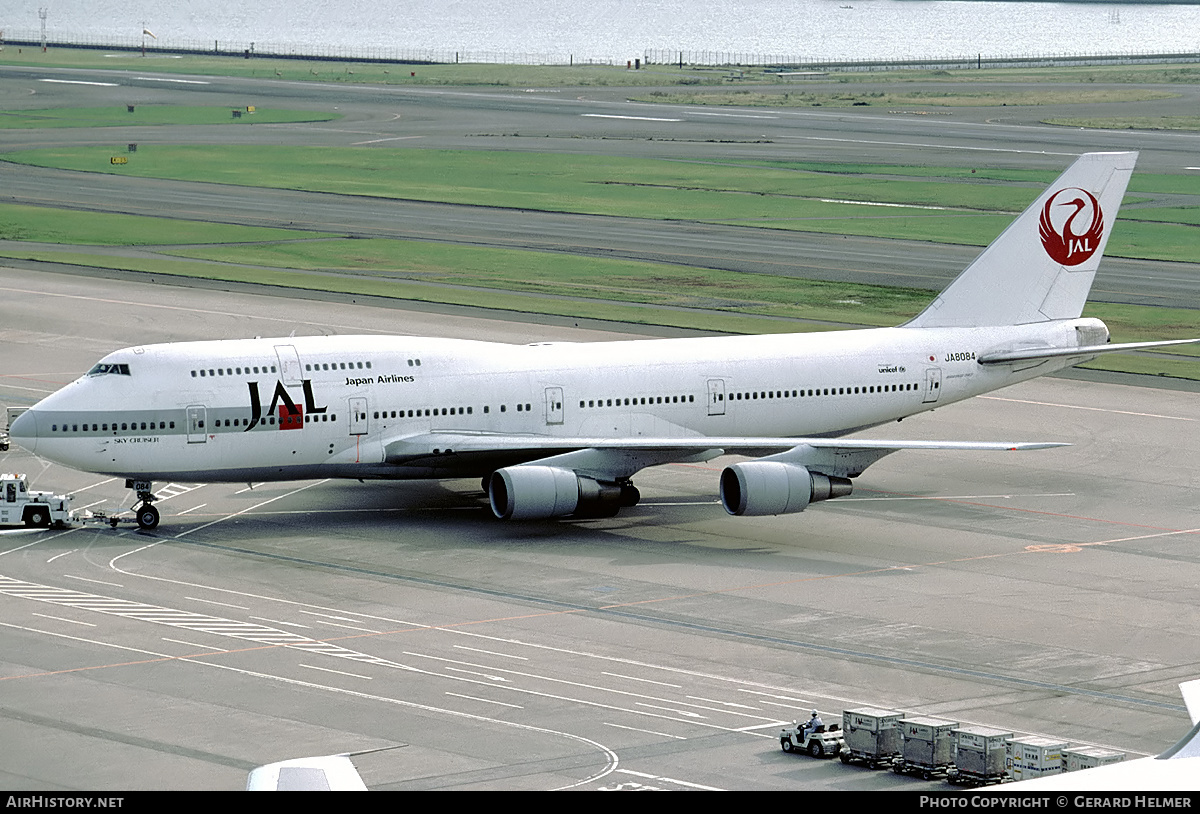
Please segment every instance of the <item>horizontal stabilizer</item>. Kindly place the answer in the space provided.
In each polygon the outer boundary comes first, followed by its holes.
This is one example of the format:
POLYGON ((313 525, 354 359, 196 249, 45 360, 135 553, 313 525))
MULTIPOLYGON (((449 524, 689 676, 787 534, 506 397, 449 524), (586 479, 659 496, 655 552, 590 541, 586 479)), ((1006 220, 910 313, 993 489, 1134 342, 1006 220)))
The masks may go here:
POLYGON ((1062 348, 1037 348, 985 354, 978 358, 979 364, 987 365, 1022 361, 1082 356, 1092 356, 1105 353, 1136 350, 1169 346, 1200 343, 1200 338, 1195 339, 1168 340, 1081 346, 1062 348))

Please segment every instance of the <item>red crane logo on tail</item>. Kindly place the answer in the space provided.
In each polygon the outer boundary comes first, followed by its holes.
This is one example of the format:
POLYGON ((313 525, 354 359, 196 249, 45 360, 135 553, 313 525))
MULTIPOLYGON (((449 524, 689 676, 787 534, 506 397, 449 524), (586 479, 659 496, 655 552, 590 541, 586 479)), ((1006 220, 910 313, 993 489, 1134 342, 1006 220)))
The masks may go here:
POLYGON ((1046 202, 1039 220, 1039 230, 1042 243, 1048 255, 1056 262, 1066 266, 1077 266, 1089 259, 1099 248, 1104 231, 1103 214, 1097 199, 1088 191, 1077 188, 1065 188, 1054 193, 1046 202))

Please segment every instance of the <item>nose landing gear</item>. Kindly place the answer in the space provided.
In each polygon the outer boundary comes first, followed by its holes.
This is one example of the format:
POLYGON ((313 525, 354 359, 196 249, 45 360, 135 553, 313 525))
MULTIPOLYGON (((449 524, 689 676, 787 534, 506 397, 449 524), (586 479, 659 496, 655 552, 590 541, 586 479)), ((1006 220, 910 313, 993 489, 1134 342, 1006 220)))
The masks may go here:
POLYGON ((152 530, 158 526, 160 518, 159 512, 153 505, 155 497, 152 491, 152 481, 142 481, 126 480, 126 487, 134 490, 141 503, 135 510, 135 514, 138 526, 143 530, 152 530))

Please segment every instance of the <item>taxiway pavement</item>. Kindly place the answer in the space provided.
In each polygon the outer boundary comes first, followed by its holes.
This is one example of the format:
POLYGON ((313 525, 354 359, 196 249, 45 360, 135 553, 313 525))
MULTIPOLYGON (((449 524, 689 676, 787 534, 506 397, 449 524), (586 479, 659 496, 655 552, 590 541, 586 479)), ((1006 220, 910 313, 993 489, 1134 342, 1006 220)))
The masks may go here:
MULTIPOLYGON (((407 744, 360 760, 367 786, 384 789, 713 788, 736 789, 927 789, 922 781, 780 752, 777 727, 818 707, 828 722, 845 708, 872 705, 1144 753, 1158 753, 1189 728, 1175 684, 1196 677, 1200 516, 1194 500, 1200 444, 1194 393, 1047 378, 892 425, 887 435, 915 438, 1068 441, 1072 447, 1025 453, 897 453, 870 468, 852 496, 785 517, 729 518, 715 501, 720 462, 649 469, 637 478, 644 502, 610 520, 503 523, 490 517, 475 482, 413 483, 161 484, 163 523, 154 533, 99 527, 0 533, 0 787, 11 789, 240 788, 250 768, 273 760, 407 744)), ((163 341, 299 333, 431 333, 508 342, 630 338, 597 330, 349 304, 2 269, 0 273, 0 402, 19 407, 59 388, 115 347, 163 341)), ((35 487, 74 491, 78 505, 109 510, 133 504, 121 482, 40 463, 16 449, 0 454, 0 469, 28 472, 35 487)))

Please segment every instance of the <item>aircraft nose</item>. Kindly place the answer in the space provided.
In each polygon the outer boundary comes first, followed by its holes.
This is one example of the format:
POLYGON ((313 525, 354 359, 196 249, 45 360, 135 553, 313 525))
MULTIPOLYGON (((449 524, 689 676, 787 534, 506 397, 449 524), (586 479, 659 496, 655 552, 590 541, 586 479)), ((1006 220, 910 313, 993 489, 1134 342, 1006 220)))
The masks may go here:
POLYGON ((33 410, 27 410, 16 417, 8 429, 11 440, 30 452, 35 452, 38 438, 37 429, 37 416, 33 410))

